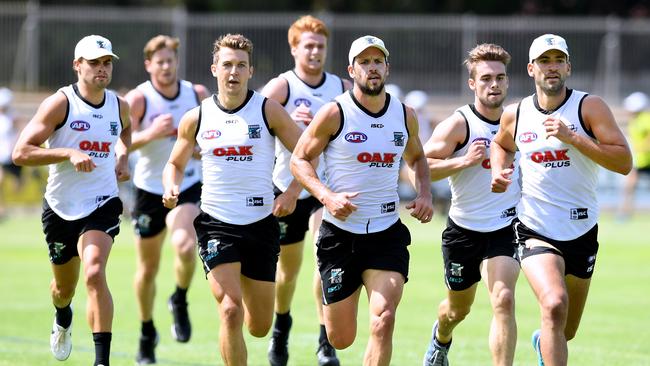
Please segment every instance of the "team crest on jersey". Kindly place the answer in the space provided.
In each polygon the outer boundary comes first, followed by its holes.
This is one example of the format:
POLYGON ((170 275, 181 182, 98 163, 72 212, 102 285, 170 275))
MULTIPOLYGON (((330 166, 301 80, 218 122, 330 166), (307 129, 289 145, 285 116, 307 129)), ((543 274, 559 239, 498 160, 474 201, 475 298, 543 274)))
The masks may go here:
POLYGON ((71 128, 76 131, 86 131, 90 129, 90 123, 86 122, 87 121, 77 120, 79 121, 74 121, 70 123, 70 128, 71 128))
POLYGON ((250 139, 257 139, 261 138, 261 129, 260 125, 249 125, 248 128, 248 134, 250 139))
POLYGON ((472 142, 478 141, 481 142, 488 148, 490 147, 491 141, 490 139, 482 137, 476 137, 472 142))
POLYGON ((529 143, 534 141, 537 140, 538 136, 535 132, 524 132, 518 138, 521 143, 529 143))
POLYGON ((116 122, 112 121, 111 123, 110 121, 110 131, 111 135, 116 136, 118 135, 118 122, 116 122))
POLYGON ((296 107, 301 105, 302 104, 303 104, 308 107, 311 107, 311 101, 305 98, 297 98, 294 102, 294 104, 296 107))
POLYGON ((362 143, 368 140, 367 136, 364 133, 358 132, 350 132, 345 135, 345 139, 347 142, 354 143, 362 143))
POLYGON ((394 135, 394 139, 391 141, 394 142, 395 146, 404 146, 404 143, 405 137, 403 132, 394 132, 393 135, 394 135))

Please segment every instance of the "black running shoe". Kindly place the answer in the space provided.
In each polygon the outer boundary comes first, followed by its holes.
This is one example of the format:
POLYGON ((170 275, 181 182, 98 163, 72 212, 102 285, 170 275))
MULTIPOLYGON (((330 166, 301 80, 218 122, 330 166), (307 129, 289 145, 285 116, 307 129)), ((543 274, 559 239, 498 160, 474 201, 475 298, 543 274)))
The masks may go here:
POLYGON ((136 365, 149 365, 156 364, 155 349, 158 343, 159 339, 157 331, 154 337, 149 337, 141 336, 139 342, 139 347, 138 352, 136 356, 136 365))
POLYGON ((271 366, 287 366, 289 356, 288 351, 288 343, 289 331, 283 332, 275 328, 274 327, 270 342, 268 352, 268 359, 271 366))
POLYGON ((185 300, 179 301, 172 296, 168 300, 168 307, 173 317, 173 322, 171 329, 172 337, 177 341, 183 343, 188 342, 191 336, 191 325, 188 313, 188 305, 185 300))
POLYGON ((318 364, 320 366, 340 366, 340 363, 336 355, 336 352, 334 348, 329 342, 325 341, 319 345, 317 352, 318 364))

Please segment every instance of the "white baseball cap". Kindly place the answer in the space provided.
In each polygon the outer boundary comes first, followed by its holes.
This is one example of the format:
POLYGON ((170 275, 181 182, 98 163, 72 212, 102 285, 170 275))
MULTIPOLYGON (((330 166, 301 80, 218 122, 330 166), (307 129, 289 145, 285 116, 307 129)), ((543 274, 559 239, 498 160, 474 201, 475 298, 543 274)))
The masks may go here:
POLYGON ((624 98, 623 105, 626 110, 632 113, 637 113, 647 108, 650 101, 645 93, 641 92, 635 92, 624 98))
POLYGON ((377 48, 383 52, 386 57, 389 57, 389 52, 385 46, 382 40, 374 36, 367 35, 362 37, 361 37, 352 42, 349 52, 349 64, 352 65, 354 58, 368 48, 373 47, 377 48))
POLYGON ((97 35, 89 35, 80 40, 75 47, 74 58, 76 60, 83 58, 87 60, 92 60, 109 55, 116 59, 120 58, 112 52, 112 44, 107 38, 97 35))
POLYGON ((529 60, 531 63, 537 58, 547 51, 553 49, 558 50, 566 54, 568 58, 569 54, 568 47, 565 39, 560 36, 552 34, 544 34, 544 35, 537 37, 532 43, 529 50, 529 60))

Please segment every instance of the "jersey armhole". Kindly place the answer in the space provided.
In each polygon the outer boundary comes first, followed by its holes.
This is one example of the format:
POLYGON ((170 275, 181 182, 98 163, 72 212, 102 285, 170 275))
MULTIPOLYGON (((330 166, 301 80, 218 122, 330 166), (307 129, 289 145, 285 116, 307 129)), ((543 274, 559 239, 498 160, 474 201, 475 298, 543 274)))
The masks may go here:
POLYGON ((466 131, 466 136, 462 143, 458 144, 457 145, 454 150, 454 153, 460 150, 466 146, 469 140, 470 134, 470 129, 468 120, 464 113, 458 109, 458 113, 462 116, 465 123, 466 131))
POLYGON ((401 102, 403 112, 404 122, 405 128, 407 132, 407 136, 410 138, 411 137, 411 133, 408 127, 407 116, 407 112, 406 107, 403 102, 402 104, 401 102))
POLYGON ((265 108, 268 98, 264 97, 262 104, 262 114, 263 120, 266 126, 268 131, 269 131, 270 135, 275 137, 275 135, 268 122, 268 121, 265 108))
POLYGON ((586 134, 595 140, 596 140, 596 138, 592 131, 586 127, 586 125, 582 116, 582 110, 583 102, 588 95, 589 94, 584 94, 586 95, 583 95, 578 104, 578 118, 581 125, 586 134))
POLYGON ((332 141, 338 137, 342 131, 343 130, 344 122, 344 115, 342 107, 338 101, 335 101, 337 107, 339 111, 340 120, 340 124, 339 127, 335 133, 330 137, 330 141, 332 141))
MULTIPOLYGON (((515 121, 515 127, 513 133, 513 138, 515 145, 517 147, 516 140, 518 125, 520 113, 521 103, 524 101, 520 101, 518 105, 517 106, 515 121)), ((517 150, 519 150, 518 147, 517 148, 517 150)))
POLYGON ((287 87, 287 91, 286 96, 284 101, 280 103, 283 107, 286 107, 290 97, 290 84, 288 79, 287 79, 283 76, 281 76, 282 78, 286 83, 287 87))
POLYGON ((195 141, 201 126, 202 112, 202 104, 204 103, 200 103, 199 106, 199 114, 198 116, 196 129, 194 135, 195 141))
POLYGON ((64 126, 69 116, 70 108, 70 102, 67 95, 66 96, 65 92, 61 91, 66 99, 66 111, 63 119, 60 123, 55 126, 55 131, 60 129, 60 128, 64 126))

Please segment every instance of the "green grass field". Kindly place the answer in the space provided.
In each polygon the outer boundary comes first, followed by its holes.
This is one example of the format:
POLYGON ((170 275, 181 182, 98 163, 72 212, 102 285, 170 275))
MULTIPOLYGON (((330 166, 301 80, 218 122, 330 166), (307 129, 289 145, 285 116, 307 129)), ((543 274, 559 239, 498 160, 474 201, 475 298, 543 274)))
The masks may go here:
MULTIPOLYGON (((650 239, 646 236, 650 215, 637 215, 630 221, 620 223, 605 214, 600 223, 600 251, 587 306, 578 335, 569 345, 569 365, 650 366, 650 290, 650 239)), ((73 303, 75 311, 72 354, 65 363, 58 362, 50 354, 48 342, 53 313, 49 292, 50 269, 38 214, 13 217, 0 223, 0 365, 91 365, 94 359, 92 338, 85 320, 85 287, 80 283, 73 303)), ((429 340, 431 327, 439 301, 445 294, 439 245, 443 222, 440 218, 427 225, 418 224, 403 216, 412 233, 411 272, 398 313, 394 338, 393 365, 419 365, 429 340)), ((199 268, 189 295, 190 311, 194 332, 190 343, 180 344, 173 341, 169 332, 171 317, 165 306, 165 300, 174 287, 171 269, 171 248, 166 249, 159 277, 155 319, 161 338, 156 354, 160 365, 222 365, 218 347, 219 320, 216 305, 199 268)), ((124 222, 109 259, 108 273, 115 306, 112 352, 112 365, 133 365, 139 333, 139 325, 132 284, 135 265, 131 225, 124 222)), ((311 247, 307 247, 304 266, 292 311, 294 324, 290 340, 290 365, 316 365, 315 352, 318 330, 310 287, 311 268, 313 264, 311 247)), ((450 363, 455 366, 491 365, 487 339, 490 311, 485 289, 481 286, 471 314, 455 331, 450 363)), ((516 365, 537 365, 529 341, 530 334, 539 325, 539 313, 526 279, 521 275, 516 296, 519 337, 515 360, 516 365)), ((360 306, 358 336, 353 346, 339 353, 343 365, 360 365, 367 340, 367 303, 364 297, 360 306)), ((250 365, 269 365, 265 357, 269 338, 257 339, 247 336, 250 365)))

